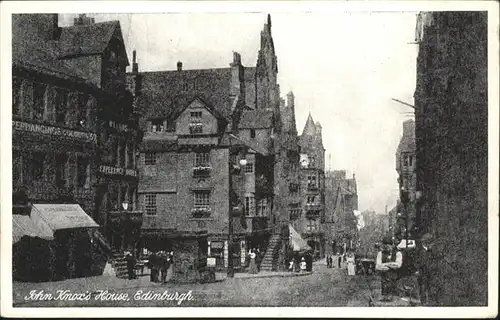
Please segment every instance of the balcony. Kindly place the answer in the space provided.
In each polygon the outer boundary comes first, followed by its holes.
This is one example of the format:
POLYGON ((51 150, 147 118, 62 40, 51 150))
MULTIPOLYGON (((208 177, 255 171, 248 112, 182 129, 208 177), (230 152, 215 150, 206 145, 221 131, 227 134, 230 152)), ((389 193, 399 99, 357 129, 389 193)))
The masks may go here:
POLYGON ((212 167, 208 166, 197 166, 193 168, 193 177, 196 178, 203 178, 210 177, 211 171, 212 171, 212 167))
POLYGON ((322 207, 320 203, 306 203, 305 207, 306 211, 308 211, 321 210, 321 206, 322 207))
POLYGON ((307 210, 306 213, 306 217, 308 218, 315 219, 320 217, 321 215, 321 211, 319 210, 307 210))
POLYGON ((318 185, 314 183, 309 183, 307 186, 307 190, 310 191, 315 191, 319 189, 318 185))
POLYGON ((207 207, 194 207, 196 208, 192 208, 191 213, 194 219, 195 218, 209 218, 211 214, 211 208, 207 207))

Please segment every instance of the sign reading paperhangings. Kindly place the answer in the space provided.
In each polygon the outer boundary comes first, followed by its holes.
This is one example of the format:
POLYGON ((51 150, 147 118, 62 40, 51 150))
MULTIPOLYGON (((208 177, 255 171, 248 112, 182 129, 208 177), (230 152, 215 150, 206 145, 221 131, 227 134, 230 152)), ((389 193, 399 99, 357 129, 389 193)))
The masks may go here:
POLYGON ((77 140, 81 140, 94 143, 97 141, 97 137, 96 133, 80 131, 72 130, 64 128, 58 127, 49 126, 37 124, 18 121, 12 121, 13 130, 18 131, 22 131, 36 133, 53 136, 71 138, 77 140))

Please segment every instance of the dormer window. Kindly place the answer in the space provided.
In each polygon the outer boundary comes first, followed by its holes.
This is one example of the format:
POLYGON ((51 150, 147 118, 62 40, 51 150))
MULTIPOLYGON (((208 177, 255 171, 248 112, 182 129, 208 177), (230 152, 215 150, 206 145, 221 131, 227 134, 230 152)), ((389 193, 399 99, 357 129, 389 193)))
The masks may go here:
POLYGON ((190 119, 191 123, 189 125, 189 129, 191 134, 199 134, 203 133, 203 125, 201 121, 202 121, 202 111, 193 111, 191 112, 190 113, 190 119))
POLYGON ((164 130, 164 123, 163 119, 153 119, 155 120, 151 120, 151 131, 154 132, 163 132, 164 130))

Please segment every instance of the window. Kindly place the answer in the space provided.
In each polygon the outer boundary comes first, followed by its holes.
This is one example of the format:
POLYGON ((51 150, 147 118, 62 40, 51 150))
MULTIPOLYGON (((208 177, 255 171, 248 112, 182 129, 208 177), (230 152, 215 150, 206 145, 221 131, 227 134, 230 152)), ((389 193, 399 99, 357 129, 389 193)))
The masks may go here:
POLYGON ((319 228, 319 222, 318 220, 314 220, 310 219, 312 220, 307 220, 306 230, 309 231, 317 231, 319 228))
POLYGON ((14 115, 18 115, 20 114, 21 96, 21 86, 22 82, 21 79, 14 77, 12 83, 12 114, 14 115))
POLYGON ((255 214, 255 198, 252 196, 249 196, 245 197, 245 215, 248 216, 254 216, 255 214))
POLYGON ((128 186, 126 185, 124 186, 122 186, 120 192, 120 205, 125 202, 130 203, 130 202, 128 198, 128 186))
POLYGON ((55 158, 56 166, 56 186, 60 188, 64 187, 66 185, 67 173, 66 175, 67 165, 67 156, 64 154, 57 154, 55 158))
POLYGON ((405 167, 409 165, 409 157, 407 156, 403 156, 404 165, 405 167))
POLYGON ((248 162, 245 167, 244 170, 245 173, 253 173, 253 162, 248 162))
POLYGON ((108 190, 109 190, 108 196, 107 199, 107 210, 110 211, 114 210, 118 210, 118 193, 115 187, 114 186, 110 186, 108 190))
POLYGON ((146 194, 144 195, 145 203, 145 211, 146 215, 156 215, 157 213, 157 199, 156 194, 146 194))
POLYGON ((250 129, 250 136, 251 138, 255 138, 256 134, 256 133, 255 129, 250 129))
POLYGON ((197 208, 202 208, 209 207, 210 205, 210 191, 206 190, 199 190, 193 192, 194 196, 194 207, 197 208))
POLYGON ((56 116, 55 114, 57 124, 61 125, 65 124, 66 120, 67 106, 68 97, 68 93, 66 90, 60 89, 56 89, 55 96, 55 110, 56 116))
POLYGON ((413 156, 410 155, 409 158, 409 166, 413 166, 413 156))
POLYGON ((182 84, 182 90, 184 91, 188 91, 189 89, 189 83, 186 82, 182 84))
POLYGON ((156 153, 152 152, 148 152, 146 153, 145 154, 145 160, 144 164, 147 165, 155 165, 156 163, 156 153))
POLYGON ((89 99, 88 95, 84 94, 79 94, 78 97, 78 107, 77 122, 77 126, 84 127, 86 127, 88 120, 89 107, 87 105, 89 99))
POLYGON ((43 121, 44 116, 45 112, 45 99, 46 87, 48 87, 44 84, 35 82, 33 86, 33 120, 43 121))
POLYGON ((44 165, 45 161, 46 153, 42 152, 36 152, 32 154, 32 158, 31 160, 32 164, 31 171, 31 175, 33 180, 38 180, 42 179, 44 171, 44 165))
POLYGON ((81 187, 88 188, 89 184, 88 177, 89 179, 88 169, 89 171, 89 162, 88 158, 84 157, 78 157, 77 162, 77 187, 81 187))
POLYGON ((197 167, 208 167, 210 163, 209 154, 208 152, 197 152, 199 153, 195 153, 195 161, 194 166, 197 167))
POLYGON ((151 120, 151 131, 154 132, 160 132, 164 131, 164 120, 162 119, 153 119, 155 120, 151 120))
POLYGON ((129 142, 127 145, 127 168, 134 168, 134 146, 132 142, 129 142))
POLYGON ((125 167, 126 147, 126 145, 124 141, 119 141, 118 146, 119 161, 118 166, 121 167, 125 167))
POLYGON ((308 196, 307 199, 307 203, 309 204, 313 204, 315 201, 315 196, 308 196))
POLYGON ((203 133, 203 127, 202 123, 191 123, 190 122, 189 127, 190 134, 199 134, 203 133))
POLYGON ((190 112, 191 120, 196 120, 201 121, 202 117, 202 113, 201 111, 198 111, 194 112, 190 112))
POLYGON ((301 213, 300 209, 290 209, 289 212, 290 220, 297 220, 300 216, 300 211, 301 213))
POLYGON ((259 216, 267 216, 267 199, 265 198, 263 199, 259 199, 257 202, 257 206, 256 215, 259 216))
POLYGON ((169 132, 175 132, 176 128, 176 124, 175 120, 169 119, 167 121, 167 127, 166 131, 169 132))
POLYGON ((316 176, 308 176, 308 187, 312 187, 312 188, 316 187, 316 176))

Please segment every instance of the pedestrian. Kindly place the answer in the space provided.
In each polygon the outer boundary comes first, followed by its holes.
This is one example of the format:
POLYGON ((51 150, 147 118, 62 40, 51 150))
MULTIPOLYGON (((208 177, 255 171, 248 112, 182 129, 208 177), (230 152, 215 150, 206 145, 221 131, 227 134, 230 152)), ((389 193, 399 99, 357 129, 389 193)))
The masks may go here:
POLYGON ((383 240, 383 246, 381 251, 377 253, 376 264, 376 270, 381 271, 381 280, 382 296, 381 301, 392 301, 394 297, 398 295, 397 288, 397 282, 400 277, 399 274, 399 270, 402 265, 402 254, 394 245, 391 237, 385 237, 383 240))
POLYGON ((135 278, 135 274, 134 270, 135 264, 135 260, 133 256, 130 252, 129 253, 127 250, 125 259, 126 259, 128 275, 128 279, 131 280, 135 278))
POLYGON ((306 271, 306 262, 304 257, 302 257, 300 265, 300 271, 301 273, 306 271))
POLYGON ((291 258, 289 262, 289 266, 288 270, 291 272, 295 271, 294 270, 294 262, 293 257, 292 260, 291 258))
POLYGON ((151 253, 149 256, 148 262, 148 266, 150 270, 150 281, 153 282, 157 282, 158 280, 157 255, 155 252, 151 252, 151 253))
POLYGON ((355 256, 354 254, 350 249, 346 257, 347 265, 347 271, 349 276, 354 276, 355 274, 355 256))
POLYGON ((433 256, 435 249, 433 248, 434 244, 434 236, 429 233, 425 233, 421 238, 416 244, 417 248, 417 264, 416 266, 417 270, 416 274, 419 287, 419 294, 420 300, 422 305, 430 305, 434 302, 435 304, 436 300, 431 289, 432 274, 434 273, 434 268, 435 262, 433 256))
POLYGON ((338 263, 338 268, 341 268, 342 256, 339 252, 337 259, 338 263))
POLYGON ((258 270, 256 262, 256 256, 255 249, 252 249, 250 252, 250 262, 249 273, 252 274, 257 274, 258 272, 258 270))

